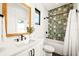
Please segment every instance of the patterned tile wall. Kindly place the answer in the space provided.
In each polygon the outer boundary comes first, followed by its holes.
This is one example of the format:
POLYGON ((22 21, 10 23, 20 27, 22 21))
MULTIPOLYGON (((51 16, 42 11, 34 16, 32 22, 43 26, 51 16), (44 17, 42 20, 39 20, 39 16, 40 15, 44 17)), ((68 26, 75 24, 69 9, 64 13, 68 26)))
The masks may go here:
POLYGON ((64 39, 66 28, 67 22, 68 14, 71 8, 72 10, 73 8, 73 4, 71 3, 64 5, 54 9, 48 11, 49 13, 48 12, 49 17, 48 26, 48 38, 57 40, 64 41, 64 39))

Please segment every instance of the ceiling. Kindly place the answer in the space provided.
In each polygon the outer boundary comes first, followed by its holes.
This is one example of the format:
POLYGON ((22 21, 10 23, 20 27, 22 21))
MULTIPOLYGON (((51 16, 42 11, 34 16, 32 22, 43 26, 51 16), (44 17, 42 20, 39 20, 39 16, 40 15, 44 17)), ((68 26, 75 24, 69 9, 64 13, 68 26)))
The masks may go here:
POLYGON ((48 10, 56 8, 65 4, 68 4, 66 3, 42 3, 43 6, 48 10))

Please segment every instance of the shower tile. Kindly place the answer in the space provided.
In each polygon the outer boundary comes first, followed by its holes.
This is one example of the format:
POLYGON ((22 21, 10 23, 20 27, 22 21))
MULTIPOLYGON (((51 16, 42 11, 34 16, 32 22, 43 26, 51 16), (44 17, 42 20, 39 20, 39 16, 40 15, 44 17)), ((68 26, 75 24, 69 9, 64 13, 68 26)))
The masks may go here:
POLYGON ((52 39, 61 40, 59 41, 64 41, 65 32, 66 30, 67 22, 68 14, 71 8, 72 9, 73 8, 73 4, 69 3, 71 4, 67 4, 57 8, 49 10, 49 13, 48 14, 50 18, 49 17, 48 24, 48 37, 52 39), (57 15, 55 14, 59 14, 60 15, 57 15), (63 14, 60 14, 61 12, 63 14), (53 15, 54 15, 54 16, 53 17, 53 15))

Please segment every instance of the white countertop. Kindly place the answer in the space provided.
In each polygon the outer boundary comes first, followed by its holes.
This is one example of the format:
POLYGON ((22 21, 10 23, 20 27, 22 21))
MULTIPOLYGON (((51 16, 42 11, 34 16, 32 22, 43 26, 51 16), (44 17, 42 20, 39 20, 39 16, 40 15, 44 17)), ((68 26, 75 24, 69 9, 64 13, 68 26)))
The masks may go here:
MULTIPOLYGON (((14 55, 18 53, 27 49, 28 49, 34 45, 39 43, 40 39, 38 39, 34 41, 32 40, 30 40, 29 43, 26 44, 22 43, 21 44, 14 42, 8 41, 4 42, 6 41, 0 42, 0 56, 7 56, 14 55)), ((42 40, 42 39, 41 38, 41 40, 42 40)))

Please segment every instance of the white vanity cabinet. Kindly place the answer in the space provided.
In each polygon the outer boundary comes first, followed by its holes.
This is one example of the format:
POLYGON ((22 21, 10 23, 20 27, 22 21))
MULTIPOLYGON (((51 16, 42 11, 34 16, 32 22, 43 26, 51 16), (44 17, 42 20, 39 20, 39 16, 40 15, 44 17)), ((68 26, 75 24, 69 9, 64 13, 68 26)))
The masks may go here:
POLYGON ((43 43, 41 39, 41 41, 37 40, 39 42, 35 42, 35 43, 30 45, 26 48, 24 48, 26 49, 22 51, 15 55, 18 56, 42 56, 42 51, 43 53, 42 49, 43 51, 43 43))
POLYGON ((42 44, 35 44, 37 45, 33 45, 33 46, 29 48, 24 50, 24 51, 21 52, 16 55, 17 56, 33 56, 33 55, 31 55, 31 53, 34 54, 35 57, 36 56, 41 56, 42 54, 42 44), (33 51, 33 50, 34 50, 35 51, 33 51), (32 52, 31 52, 31 51, 32 51, 32 52))
POLYGON ((39 43, 34 47, 35 51, 35 56, 42 56, 43 46, 43 44, 41 42, 39 43))
MULTIPOLYGON (((43 39, 38 39, 34 41, 33 40, 29 41, 29 43, 26 44, 19 44, 20 45, 12 44, 12 42, 9 43, 9 44, 6 44, 7 42, 2 42, 2 43, 4 43, 4 44, 0 45, 0 49, 1 51, 0 51, 0 56, 42 56, 43 53, 42 52, 44 52, 42 51, 43 50, 43 39), (11 43, 11 44, 10 44, 11 43)), ((1 43, 1 42, 0 43, 1 43)), ((14 43, 14 42, 13 42, 14 43)))

